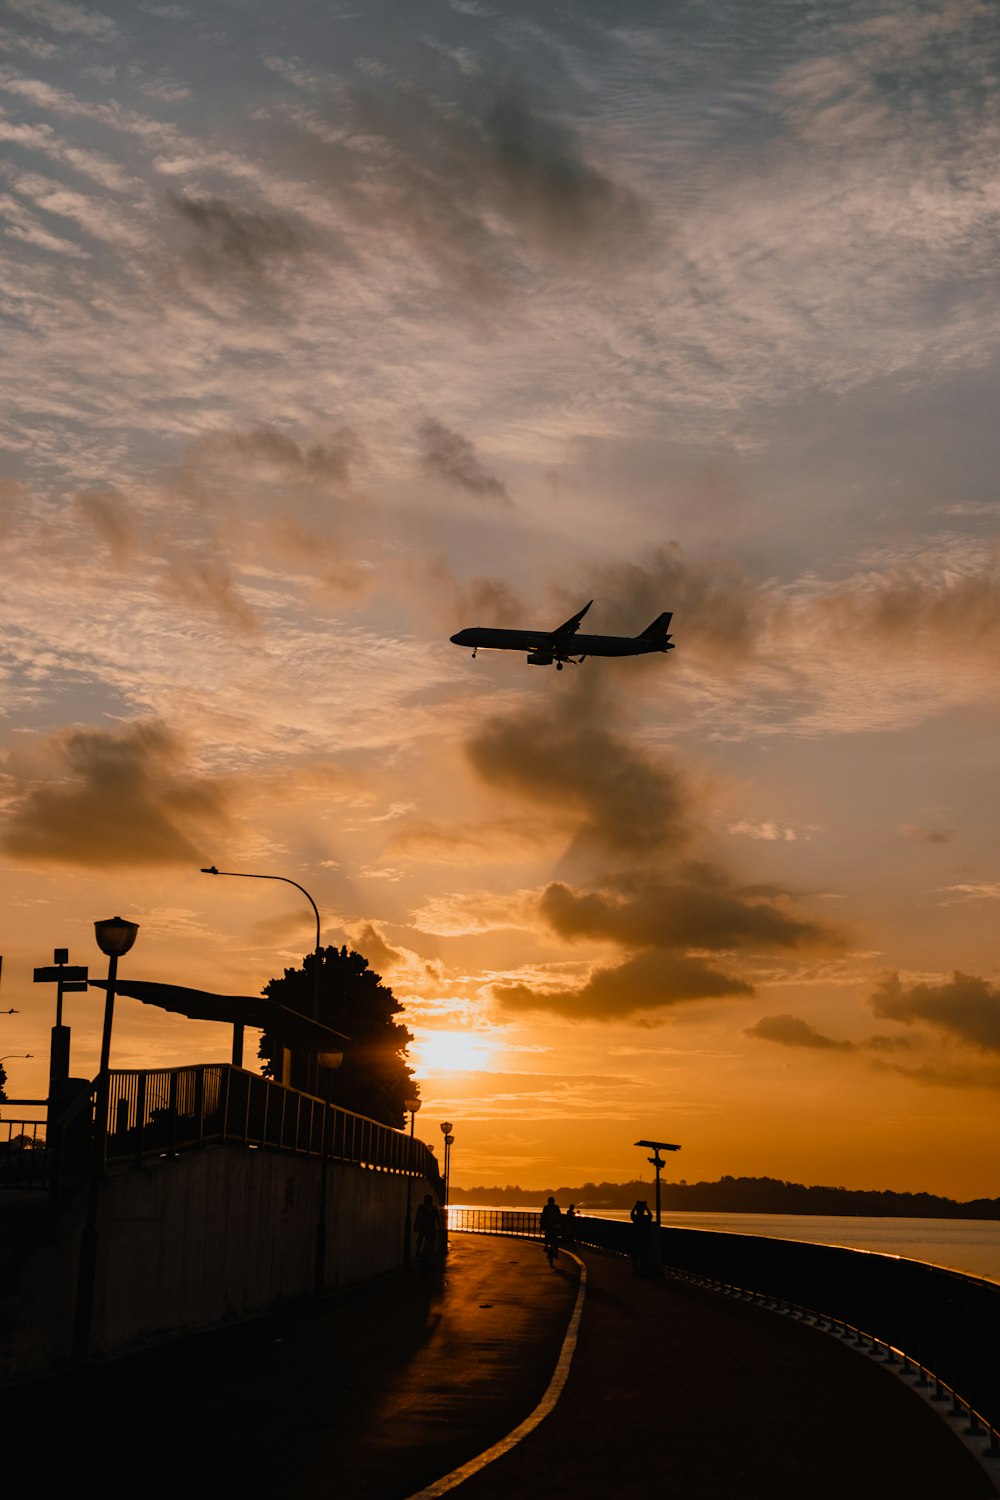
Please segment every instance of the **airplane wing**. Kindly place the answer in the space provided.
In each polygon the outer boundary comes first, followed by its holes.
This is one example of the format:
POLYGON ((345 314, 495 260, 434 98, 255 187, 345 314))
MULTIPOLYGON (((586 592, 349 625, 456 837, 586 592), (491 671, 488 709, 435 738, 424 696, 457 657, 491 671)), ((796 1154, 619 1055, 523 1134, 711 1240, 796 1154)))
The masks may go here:
POLYGON ((576 614, 551 633, 553 640, 569 637, 575 634, 583 618, 593 603, 592 599, 576 614))

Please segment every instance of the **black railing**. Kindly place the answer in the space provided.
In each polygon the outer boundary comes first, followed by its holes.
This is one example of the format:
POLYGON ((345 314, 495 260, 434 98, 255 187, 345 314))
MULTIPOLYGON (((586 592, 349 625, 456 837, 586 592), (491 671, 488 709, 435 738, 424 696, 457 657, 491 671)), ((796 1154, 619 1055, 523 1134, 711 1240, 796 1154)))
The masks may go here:
POLYGON ((540 1210, 483 1209, 448 1206, 448 1230, 472 1233, 500 1235, 538 1239, 543 1238, 540 1222, 540 1210))
MULTIPOLYGON (((671 1274, 703 1283, 719 1290, 751 1297, 839 1335, 891 1363, 911 1366, 918 1385, 933 1388, 933 1395, 951 1401, 953 1410, 966 1416, 969 1432, 988 1438, 991 1453, 1000 1451, 1000 1284, 900 1257, 804 1242, 692 1229, 661 1229, 662 1260, 671 1274)), ((541 1238, 537 1211, 449 1208, 450 1229, 541 1238)), ((573 1224, 573 1243, 622 1256, 631 1254, 632 1224, 580 1215, 573 1224)))
POLYGON ((0 1119, 0 1189, 45 1187, 48 1177, 45 1122, 37 1119, 6 1119, 0 1119))
MULTIPOLYGON (((174 1155, 212 1143, 235 1142, 252 1149, 276 1150, 356 1165, 363 1168, 426 1178, 437 1185, 440 1175, 436 1158, 425 1144, 401 1131, 230 1065, 218 1064, 175 1069, 110 1072, 108 1082, 107 1128, 103 1142, 104 1168, 174 1155)), ((29 1156, 34 1170, 31 1182, 24 1179, 16 1185, 49 1187, 56 1201, 70 1197, 85 1181, 92 1158, 90 1153, 96 1121, 98 1091, 95 1084, 79 1096, 55 1126, 50 1126, 45 1148, 18 1152, 16 1165, 29 1156)), ((0 1138, 0 1186, 5 1186, 2 1143, 0 1138)))

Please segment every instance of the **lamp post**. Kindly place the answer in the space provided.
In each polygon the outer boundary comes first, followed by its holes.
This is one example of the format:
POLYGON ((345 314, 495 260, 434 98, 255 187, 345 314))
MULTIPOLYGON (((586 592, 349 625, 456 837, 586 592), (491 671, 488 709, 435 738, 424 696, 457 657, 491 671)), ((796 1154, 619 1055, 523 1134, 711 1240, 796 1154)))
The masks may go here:
POLYGON ((679 1145, 647 1140, 640 1140, 635 1143, 636 1146, 651 1149, 655 1154, 647 1160, 655 1169, 655 1194, 656 1212, 655 1217, 657 1229, 661 1228, 661 1182, 660 1175, 665 1163, 660 1156, 660 1151, 677 1151, 681 1149, 679 1145))
POLYGON ((661 1172, 665 1164, 660 1155, 660 1151, 677 1151, 681 1149, 680 1145, 646 1140, 639 1140, 634 1145, 652 1150, 654 1154, 648 1158, 649 1163, 654 1166, 655 1176, 655 1216, 656 1232, 654 1242, 654 1250, 647 1268, 649 1274, 662 1275, 661 1201, 661 1172))
MULTIPOLYGON (((410 1159, 407 1164, 406 1208, 404 1226, 404 1264, 409 1265, 411 1253, 412 1219, 412 1158, 413 1154, 411 1145, 410 1154, 410 1159)), ((421 1106, 421 1100, 416 1096, 404 1100, 404 1107, 409 1113, 409 1137, 411 1144, 414 1138, 415 1115, 421 1106)))
MULTIPOLYGON (((314 973, 312 991, 312 1020, 319 1021, 319 1005, 321 958, 321 923, 318 908, 312 896, 303 886, 289 877, 272 874, 222 871, 212 866, 201 868, 201 872, 217 876, 273 880, 290 884, 300 891, 309 902, 315 916, 316 930, 314 973)), ((318 1083, 318 1060, 310 1059, 309 1082, 314 1092, 318 1083)))
POLYGON ((132 949, 139 929, 138 924, 116 917, 95 922, 95 935, 98 947, 109 958, 109 964, 95 1114, 93 1128, 91 1165, 86 1218, 81 1239, 73 1344, 74 1358, 84 1360, 89 1352, 97 1260, 97 1226, 100 1182, 104 1160, 110 1090, 109 1065, 118 959, 132 949))
POLYGON ((443 1172, 444 1188, 443 1219, 443 1246, 446 1254, 448 1249, 448 1211, 449 1189, 450 1163, 451 1148, 454 1142, 453 1127, 452 1122, 443 1122, 440 1126, 444 1139, 444 1168, 443 1172))
POLYGON ((99 1071, 99 1078, 103 1078, 109 1068, 110 1050, 118 959, 131 949, 139 929, 138 925, 118 917, 95 922, 95 934, 98 947, 109 959, 109 966, 99 1071))

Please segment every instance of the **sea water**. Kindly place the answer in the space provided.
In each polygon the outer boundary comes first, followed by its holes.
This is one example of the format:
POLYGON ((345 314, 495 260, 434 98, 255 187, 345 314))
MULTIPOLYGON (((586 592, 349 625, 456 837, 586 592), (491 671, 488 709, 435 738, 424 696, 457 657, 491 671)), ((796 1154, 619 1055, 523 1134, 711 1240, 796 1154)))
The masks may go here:
MULTIPOLYGON (((662 1220, 664 1227, 706 1230, 837 1246, 916 1260, 1000 1283, 1000 1220, 982 1220, 683 1211, 663 1211, 662 1220)), ((629 1219, 629 1209, 604 1209, 593 1212, 593 1217, 620 1221, 629 1219)), ((462 1204, 455 1208, 489 1208, 500 1211, 512 1205, 462 1204)), ((540 1203, 517 1205, 525 1208, 542 1207, 540 1203)))
MULTIPOLYGON (((752 1235, 844 1247, 912 1259, 1000 1282, 1000 1221, 926 1218, 915 1218, 673 1211, 662 1215, 663 1226, 752 1235)), ((607 1209, 594 1216, 627 1221, 629 1211, 607 1209)))

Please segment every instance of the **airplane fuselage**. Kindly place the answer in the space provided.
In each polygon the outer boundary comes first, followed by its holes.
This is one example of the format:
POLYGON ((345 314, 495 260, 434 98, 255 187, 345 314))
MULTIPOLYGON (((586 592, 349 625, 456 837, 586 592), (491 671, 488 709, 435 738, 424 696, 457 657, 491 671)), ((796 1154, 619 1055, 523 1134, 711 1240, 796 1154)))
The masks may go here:
POLYGON ((640 637, 624 637, 590 634, 576 634, 564 642, 553 642, 553 632, 543 630, 537 631, 484 627, 469 627, 450 637, 452 643, 475 649, 523 650, 530 654, 582 657, 596 656, 611 657, 635 656, 674 649, 673 643, 661 640, 645 640, 640 637))

